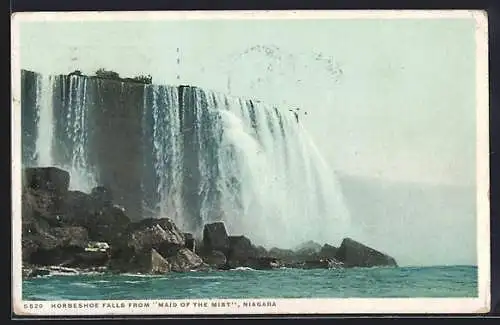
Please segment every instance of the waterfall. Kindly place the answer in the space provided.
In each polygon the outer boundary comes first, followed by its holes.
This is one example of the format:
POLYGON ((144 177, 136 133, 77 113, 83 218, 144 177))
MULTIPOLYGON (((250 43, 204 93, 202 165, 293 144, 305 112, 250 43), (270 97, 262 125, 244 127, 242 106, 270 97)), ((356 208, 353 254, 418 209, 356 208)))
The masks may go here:
POLYGON ((197 232, 203 224, 216 221, 224 221, 230 233, 246 235, 255 242, 268 246, 291 247, 307 240, 335 243, 349 233, 349 216, 335 177, 306 132, 291 114, 281 112, 278 108, 248 100, 230 97, 197 88, 186 88, 180 114, 178 104, 167 88, 153 86, 148 89, 152 96, 153 136, 156 176, 161 180, 157 188, 161 195, 162 213, 185 225, 194 224, 185 219, 199 218, 197 232), (181 176, 174 180, 172 176, 181 164, 191 166, 183 171, 196 175, 183 181, 181 176), (193 177, 196 177, 195 188, 196 195, 182 196, 182 187, 193 186, 193 177), (197 216, 179 213, 183 201, 184 207, 197 207, 197 216), (181 151, 195 152, 182 160, 181 151), (178 143, 176 139, 184 139, 184 148, 178 143), (177 208, 168 202, 178 202, 177 208))
MULTIPOLYGON (((32 87, 26 87, 24 102, 28 118, 25 133, 29 135, 31 126, 36 124, 36 138, 26 137, 26 147, 36 147, 36 164, 58 166, 70 172, 70 188, 87 192, 97 185, 104 185, 111 189, 116 204, 122 205, 132 219, 147 217, 170 217, 182 230, 200 235, 205 223, 224 221, 230 235, 247 235, 255 244, 270 247, 290 248, 309 240, 324 243, 339 244, 343 237, 352 235, 349 216, 336 177, 303 127, 287 109, 189 86, 144 85, 139 83, 100 79, 76 75, 45 77, 36 74, 36 94, 31 92, 32 87)), ((29 86, 34 74, 25 74, 25 84, 29 86)))
POLYGON ((35 98, 35 119, 36 123, 35 158, 36 166, 56 166, 67 170, 70 174, 70 188, 89 192, 96 183, 88 163, 88 135, 89 131, 88 118, 88 109, 87 78, 69 76, 69 88, 65 87, 68 78, 60 76, 46 76, 37 74, 35 78, 36 93, 35 98), (56 159, 54 150, 61 146, 68 148, 68 159, 56 159), (62 110, 55 113, 56 104, 55 99, 57 90, 61 91, 61 99, 62 110), (57 132, 57 123, 63 123, 64 129, 57 132), (59 116, 62 112, 64 116, 59 116))
POLYGON ((66 135, 69 139, 70 147, 70 161, 66 163, 63 167, 69 170, 71 176, 70 181, 70 188, 80 190, 89 191, 97 184, 93 173, 88 161, 88 150, 89 130, 91 126, 89 126, 89 111, 88 107, 89 102, 88 79, 77 76, 69 76, 69 93, 65 109, 66 110, 65 123, 65 131, 66 135))
POLYGON ((182 184, 182 148, 181 127, 179 119, 179 105, 177 87, 150 85, 145 88, 145 106, 150 105, 152 117, 152 151, 154 171, 157 180, 155 189, 159 198, 156 206, 154 207, 158 216, 168 216, 174 220, 174 222, 182 227, 184 223, 183 217, 183 206, 181 190, 182 184), (148 98, 152 101, 148 102, 148 98))
POLYGON ((53 118, 53 106, 54 84, 54 78, 51 76, 37 76, 36 81, 36 95, 35 102, 37 115, 36 119, 37 129, 37 134, 35 146, 36 150, 35 151, 36 158, 35 160, 38 166, 49 166, 53 164, 52 154, 53 138, 54 127, 53 118))

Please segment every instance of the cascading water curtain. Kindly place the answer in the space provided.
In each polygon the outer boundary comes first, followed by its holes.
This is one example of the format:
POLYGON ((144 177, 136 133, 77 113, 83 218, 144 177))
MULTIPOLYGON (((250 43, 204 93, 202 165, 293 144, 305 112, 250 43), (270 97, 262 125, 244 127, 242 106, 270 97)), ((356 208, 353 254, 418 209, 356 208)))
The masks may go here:
POLYGON ((232 234, 246 234, 257 243, 269 246, 292 247, 308 240, 334 243, 341 240, 349 231, 349 215, 344 203, 342 193, 333 173, 324 161, 307 134, 293 116, 280 113, 278 109, 256 102, 198 90, 197 97, 205 99, 207 103, 197 100, 197 121, 201 123, 198 134, 200 157, 199 163, 201 175, 200 190, 203 204, 200 212, 203 222, 213 221, 221 216, 213 206, 219 205, 224 220, 232 234), (217 197, 206 196, 207 186, 221 195, 217 197), (208 153, 215 148, 216 152, 213 159, 208 159, 208 153), (209 181, 216 177, 215 183, 209 181), (221 135, 217 141, 217 134, 221 135))
POLYGON ((35 160, 38 166, 50 166, 53 164, 52 149, 53 144, 54 122, 53 110, 54 82, 53 76, 37 75, 36 80, 36 110, 37 114, 36 118, 37 130, 35 160))
POLYGON ((151 98, 151 107, 152 121, 152 131, 153 167, 155 172, 156 182, 156 191, 158 199, 156 213, 158 217, 168 217, 173 219, 181 228, 185 222, 183 216, 182 185, 182 167, 183 161, 181 128, 179 116, 179 107, 178 92, 176 87, 151 85, 146 87, 145 98, 151 98))
POLYGON ((70 76, 69 85, 69 96, 66 108, 66 124, 65 131, 70 140, 71 146, 71 160, 69 168, 71 176, 70 188, 89 191, 96 183, 92 169, 88 162, 89 111, 88 110, 89 97, 88 86, 88 79, 77 76, 70 76))

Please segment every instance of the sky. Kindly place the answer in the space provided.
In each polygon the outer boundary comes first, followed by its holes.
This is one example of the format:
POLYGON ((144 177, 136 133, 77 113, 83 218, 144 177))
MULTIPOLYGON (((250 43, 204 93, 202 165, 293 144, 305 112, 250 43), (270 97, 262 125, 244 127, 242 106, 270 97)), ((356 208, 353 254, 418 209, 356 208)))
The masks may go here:
POLYGON ((24 22, 21 26, 21 67, 45 73, 65 73, 78 69, 86 73, 92 73, 99 68, 111 69, 125 76, 151 74, 155 83, 166 84, 186 83, 245 97, 255 98, 287 108, 301 108, 301 124, 306 128, 332 168, 343 174, 391 180, 469 186, 475 184, 475 20, 470 19, 416 19, 270 20, 121 21, 24 22))

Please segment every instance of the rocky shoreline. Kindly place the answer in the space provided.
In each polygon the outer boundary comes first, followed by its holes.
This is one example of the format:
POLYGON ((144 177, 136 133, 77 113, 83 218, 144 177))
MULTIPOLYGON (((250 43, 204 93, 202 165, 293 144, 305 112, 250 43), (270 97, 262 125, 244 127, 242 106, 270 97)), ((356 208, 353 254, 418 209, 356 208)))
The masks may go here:
POLYGON ((168 218, 130 220, 123 208, 114 205, 112 193, 103 186, 96 187, 89 193, 69 190, 70 175, 67 171, 54 167, 24 168, 23 173, 22 206, 22 244, 23 278, 27 278, 52 274, 115 273, 164 274, 170 272, 225 270, 244 267, 261 270, 270 270, 284 267, 305 269, 384 266, 397 267, 396 261, 391 257, 346 237, 338 248, 327 244, 320 245, 311 240, 294 250, 274 248, 269 250, 254 244, 246 236, 233 236, 228 234, 223 222, 216 222, 204 225, 202 238, 195 238, 192 234, 183 232, 168 218))

